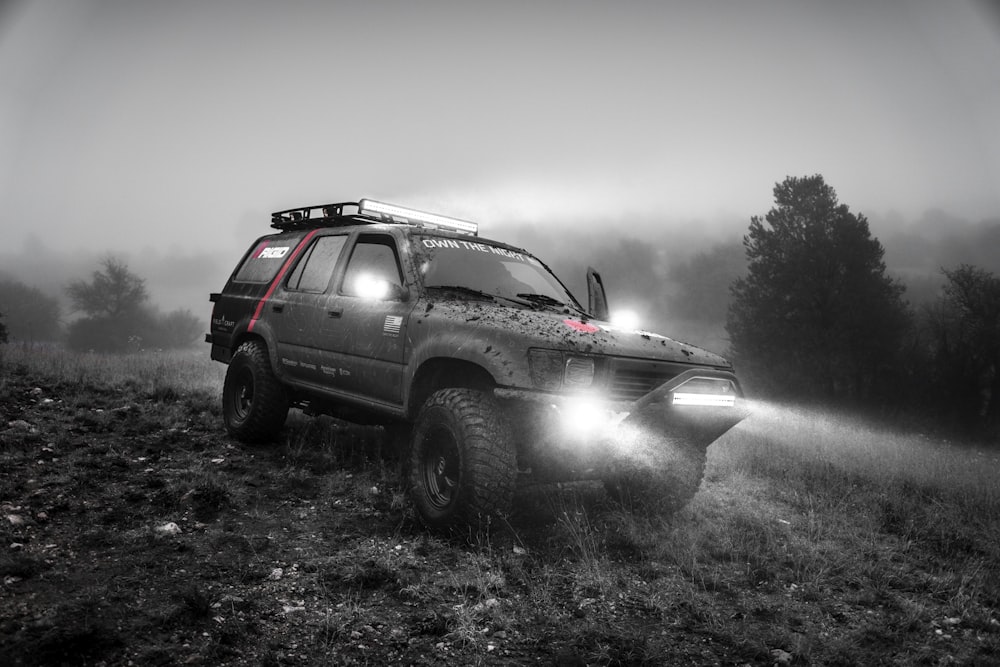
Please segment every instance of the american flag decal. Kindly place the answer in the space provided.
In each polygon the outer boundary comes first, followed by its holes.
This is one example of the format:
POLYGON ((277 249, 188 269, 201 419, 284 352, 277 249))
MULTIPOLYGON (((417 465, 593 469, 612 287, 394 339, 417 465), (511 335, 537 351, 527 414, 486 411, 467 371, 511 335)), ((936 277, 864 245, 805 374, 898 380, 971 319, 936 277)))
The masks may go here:
POLYGON ((400 333, 403 318, 400 316, 390 316, 386 316, 384 323, 383 330, 384 335, 397 338, 400 333))

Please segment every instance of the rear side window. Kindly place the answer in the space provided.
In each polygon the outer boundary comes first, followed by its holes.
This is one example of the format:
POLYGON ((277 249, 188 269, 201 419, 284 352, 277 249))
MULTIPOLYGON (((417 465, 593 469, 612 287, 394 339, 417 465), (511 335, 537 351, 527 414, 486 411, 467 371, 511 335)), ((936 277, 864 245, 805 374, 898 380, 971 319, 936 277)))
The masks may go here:
POLYGON ((247 257, 234 278, 234 282, 253 283, 267 283, 273 279, 284 262, 293 250, 298 239, 265 239, 259 243, 247 257))
POLYGON ((325 292, 329 283, 339 257, 347 239, 346 235, 323 236, 316 239, 306 251, 289 277, 285 288, 291 290, 313 292, 325 292))

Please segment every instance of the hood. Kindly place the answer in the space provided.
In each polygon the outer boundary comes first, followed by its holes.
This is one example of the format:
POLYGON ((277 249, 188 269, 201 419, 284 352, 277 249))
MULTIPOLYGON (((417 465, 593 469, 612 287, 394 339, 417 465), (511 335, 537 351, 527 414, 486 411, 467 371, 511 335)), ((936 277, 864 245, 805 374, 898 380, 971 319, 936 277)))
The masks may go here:
POLYGON ((507 345, 516 342, 526 348, 558 349, 587 354, 646 359, 731 369, 731 363, 722 356, 653 332, 625 329, 606 322, 582 317, 574 311, 530 310, 483 301, 454 299, 418 305, 415 314, 430 319, 447 318, 463 329, 463 324, 475 329, 478 338, 484 338, 493 335, 504 338, 507 345))

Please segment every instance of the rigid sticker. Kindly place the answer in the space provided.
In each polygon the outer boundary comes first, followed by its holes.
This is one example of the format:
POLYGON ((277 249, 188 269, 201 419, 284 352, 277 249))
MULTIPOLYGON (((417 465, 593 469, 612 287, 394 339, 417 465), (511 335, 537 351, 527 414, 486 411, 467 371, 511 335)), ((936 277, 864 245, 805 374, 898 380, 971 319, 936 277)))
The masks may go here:
POLYGON ((278 247, 267 246, 267 247, 262 248, 256 256, 257 259, 279 259, 284 257, 289 252, 290 246, 278 247))

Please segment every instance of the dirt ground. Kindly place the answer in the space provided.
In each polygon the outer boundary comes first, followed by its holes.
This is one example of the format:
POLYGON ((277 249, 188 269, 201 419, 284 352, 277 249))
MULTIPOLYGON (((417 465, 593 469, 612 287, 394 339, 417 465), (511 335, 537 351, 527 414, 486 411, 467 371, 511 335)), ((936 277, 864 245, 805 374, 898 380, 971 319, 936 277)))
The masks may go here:
MULTIPOLYGON (((214 396, 137 395, 70 384, 42 387, 23 373, 7 376, 2 391, 2 446, 0 550, 0 665, 96 664, 415 664, 534 663, 585 664, 572 644, 579 637, 558 635, 566 609, 552 609, 556 618, 517 617, 510 612, 530 590, 533 560, 520 540, 546 521, 521 526, 518 541, 504 529, 466 539, 444 539, 430 535, 414 520, 389 465, 370 455, 380 442, 378 430, 299 420, 284 443, 258 447, 240 446, 225 436, 214 396)), ((569 618, 586 619, 587 611, 572 608, 569 618)))
POLYGON ((216 395, 94 387, 83 381, 42 380, 10 368, 0 384, 0 658, 1 665, 553 664, 558 665, 858 664, 859 656, 882 655, 885 663, 951 664, 945 658, 966 655, 973 664, 996 656, 998 632, 986 619, 976 628, 945 615, 931 627, 918 613, 912 617, 928 644, 913 644, 904 626, 895 637, 883 624, 866 632, 866 618, 881 618, 880 603, 860 604, 858 590, 811 592, 720 555, 733 577, 700 578, 695 570, 650 556, 641 539, 618 529, 602 489, 522 491, 510 524, 459 539, 430 535, 416 522, 389 464, 374 455, 381 439, 378 428, 348 428, 331 421, 293 420, 282 443, 253 447, 238 445, 224 434, 216 395), (824 631, 831 622, 848 628, 840 638, 824 631), (880 642, 898 641, 900 646, 880 654, 880 642))

